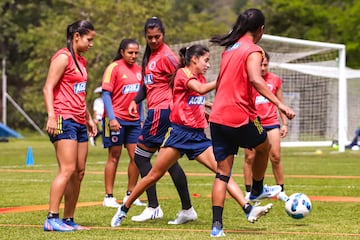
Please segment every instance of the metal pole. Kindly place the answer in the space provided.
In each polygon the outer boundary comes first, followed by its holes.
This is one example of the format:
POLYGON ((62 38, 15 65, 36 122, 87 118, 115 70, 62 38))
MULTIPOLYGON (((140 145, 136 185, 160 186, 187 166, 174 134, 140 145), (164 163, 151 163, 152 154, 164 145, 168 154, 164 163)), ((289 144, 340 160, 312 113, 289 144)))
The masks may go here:
POLYGON ((7 91, 7 84, 6 67, 6 60, 4 57, 2 60, 2 121, 4 125, 7 125, 7 99, 6 95, 7 91))
POLYGON ((42 136, 45 136, 44 132, 39 128, 36 124, 25 112, 11 97, 11 96, 6 93, 6 96, 9 100, 15 107, 28 121, 42 136))

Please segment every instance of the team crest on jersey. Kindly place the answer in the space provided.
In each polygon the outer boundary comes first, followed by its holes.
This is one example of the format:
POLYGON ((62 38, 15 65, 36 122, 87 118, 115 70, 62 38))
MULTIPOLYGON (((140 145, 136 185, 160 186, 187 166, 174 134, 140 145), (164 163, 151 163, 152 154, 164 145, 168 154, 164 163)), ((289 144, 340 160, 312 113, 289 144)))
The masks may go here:
POLYGON ((190 96, 188 99, 188 105, 204 105, 205 103, 205 96, 190 96))
POLYGON ((81 93, 86 91, 86 82, 80 82, 82 83, 78 83, 74 85, 74 93, 76 94, 81 93))
POLYGON ((142 75, 141 73, 136 73, 136 78, 140 81, 141 81, 142 75))
POLYGON ((123 74, 122 77, 122 79, 125 79, 129 77, 125 74, 123 74))
POLYGON ((156 65, 156 61, 153 61, 149 63, 149 68, 151 71, 155 69, 156 65))
POLYGON ((153 78, 152 74, 147 74, 144 78, 144 84, 146 85, 153 84, 153 78))
POLYGON ((138 83, 134 84, 125 85, 123 88, 123 94, 133 93, 134 92, 138 92, 140 88, 140 84, 138 83))

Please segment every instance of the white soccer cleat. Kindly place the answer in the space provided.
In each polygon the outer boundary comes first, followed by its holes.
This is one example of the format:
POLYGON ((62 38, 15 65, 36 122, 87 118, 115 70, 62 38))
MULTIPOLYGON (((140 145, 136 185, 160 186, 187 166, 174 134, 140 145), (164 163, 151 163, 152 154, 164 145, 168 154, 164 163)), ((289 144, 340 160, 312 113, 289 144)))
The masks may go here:
POLYGON ((106 207, 118 208, 120 205, 117 201, 115 197, 105 197, 103 201, 102 205, 106 207))
POLYGON ((133 216, 131 219, 132 221, 139 222, 143 222, 149 220, 155 219, 159 219, 163 218, 163 212, 160 207, 159 205, 158 207, 154 208, 150 207, 146 207, 140 215, 133 216))
POLYGON ((257 196, 250 194, 249 199, 251 201, 258 201, 265 198, 271 198, 276 196, 280 193, 282 189, 280 185, 269 186, 265 185, 263 186, 263 190, 261 194, 257 196))
POLYGON ((117 227, 121 225, 121 224, 125 219, 127 214, 123 211, 122 212, 121 207, 120 205, 117 211, 113 217, 111 221, 111 227, 117 227))
POLYGON ((225 235, 223 229, 223 228, 219 222, 215 222, 212 226, 212 231, 211 229, 210 237, 225 237, 225 235))
POLYGON ((277 199, 283 201, 284 202, 288 201, 289 197, 287 196, 285 192, 281 191, 283 192, 281 192, 278 194, 277 199))
POLYGON ((245 192, 245 200, 249 201, 250 196, 250 192, 245 192))
POLYGON ((191 209, 186 210, 182 210, 178 212, 177 217, 175 220, 169 221, 168 220, 168 224, 175 225, 181 224, 185 223, 189 221, 193 221, 197 220, 197 214, 193 207, 189 208, 191 209))
POLYGON ((252 206, 252 208, 249 214, 247 214, 247 219, 250 223, 254 223, 256 221, 262 216, 266 215, 270 210, 272 208, 273 204, 270 203, 264 206, 252 206))

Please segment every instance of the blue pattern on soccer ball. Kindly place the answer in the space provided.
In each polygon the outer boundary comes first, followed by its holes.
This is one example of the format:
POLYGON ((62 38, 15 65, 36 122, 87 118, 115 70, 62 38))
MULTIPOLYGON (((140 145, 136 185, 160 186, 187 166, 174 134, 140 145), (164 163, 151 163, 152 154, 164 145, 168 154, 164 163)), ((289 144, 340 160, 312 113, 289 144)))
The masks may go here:
POLYGON ((285 204, 285 209, 287 214, 291 217, 295 219, 299 219, 303 218, 309 214, 311 212, 312 208, 311 202, 309 198, 304 194, 300 193, 295 193, 290 196, 288 201, 285 204))

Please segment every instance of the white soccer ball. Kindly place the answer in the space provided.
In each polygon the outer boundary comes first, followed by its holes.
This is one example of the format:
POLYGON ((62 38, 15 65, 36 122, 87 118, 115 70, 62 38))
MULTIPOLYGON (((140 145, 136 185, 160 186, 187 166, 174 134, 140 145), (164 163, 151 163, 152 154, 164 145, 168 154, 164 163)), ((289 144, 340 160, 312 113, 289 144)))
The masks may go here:
POLYGON ((291 217, 295 219, 299 219, 303 218, 308 215, 311 211, 312 209, 312 205, 310 200, 305 194, 301 193, 295 193, 291 195, 290 195, 288 200, 286 201, 285 206, 285 210, 287 214, 291 217))
POLYGON ((352 146, 351 150, 357 151, 360 150, 360 146, 359 145, 355 145, 353 146, 352 146))

